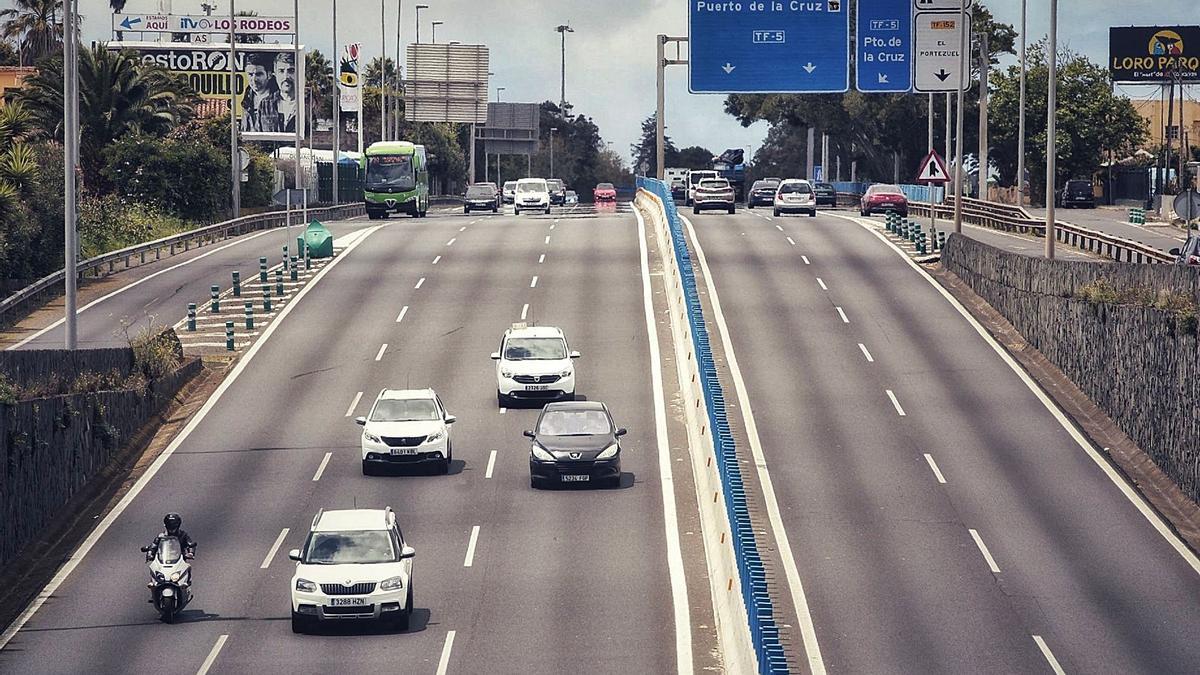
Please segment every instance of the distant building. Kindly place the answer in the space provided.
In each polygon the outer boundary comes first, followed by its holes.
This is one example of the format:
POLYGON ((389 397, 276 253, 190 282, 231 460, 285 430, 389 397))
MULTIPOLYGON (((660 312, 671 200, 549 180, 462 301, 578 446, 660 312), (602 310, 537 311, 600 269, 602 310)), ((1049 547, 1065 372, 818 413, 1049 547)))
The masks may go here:
POLYGON ((11 90, 16 90, 21 88, 25 79, 37 74, 37 69, 33 67, 0 66, 0 106, 4 105, 7 93, 11 90))
POLYGON ((1131 101, 1137 111, 1148 123, 1148 132, 1147 140, 1143 147, 1147 149, 1159 147, 1164 144, 1164 134, 1172 144, 1179 146, 1181 125, 1185 137, 1192 147, 1200 145, 1200 102, 1185 100, 1182 107, 1182 126, 1180 118, 1180 102, 1176 99, 1174 113, 1170 128, 1166 126, 1166 107, 1161 99, 1135 99, 1131 101))

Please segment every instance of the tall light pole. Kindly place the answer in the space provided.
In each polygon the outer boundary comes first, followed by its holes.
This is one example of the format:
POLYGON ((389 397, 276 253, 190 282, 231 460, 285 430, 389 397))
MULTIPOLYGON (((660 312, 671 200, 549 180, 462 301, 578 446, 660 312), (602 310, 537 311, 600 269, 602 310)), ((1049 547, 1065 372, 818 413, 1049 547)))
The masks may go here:
POLYGON ((394 90, 393 129, 392 139, 398 140, 400 136, 400 116, 399 105, 402 75, 401 66, 401 27, 403 0, 397 0, 396 29, 395 66, 394 90))
POLYGON ((1025 121, 1027 60, 1026 59, 1027 0, 1022 0, 1021 5, 1020 32, 1020 51, 1019 108, 1017 166, 1018 206, 1024 206, 1025 139, 1026 141, 1025 121))
POLYGON ((78 54, 76 1, 65 0, 64 5, 64 129, 64 222, 65 348, 73 351, 77 346, 77 326, 76 322, 77 298, 76 190, 78 146, 77 74, 78 54))
POLYGON ((340 131, 341 127, 340 110, 340 59, 341 53, 337 39, 337 0, 332 0, 333 59, 334 57, 332 72, 333 78, 332 101, 331 108, 333 119, 333 153, 332 176, 332 199, 334 205, 338 205, 340 200, 339 189, 338 172, 340 149, 340 131))
POLYGON ((232 195, 232 215, 234 219, 240 216, 240 179, 241 175, 240 156, 238 149, 238 121, 237 116, 236 65, 235 28, 236 23, 235 10, 235 0, 230 0, 229 62, 230 114, 230 126, 232 195))
POLYGON ((381 134, 380 141, 387 141, 387 113, 386 92, 388 81, 386 69, 386 9, 385 4, 386 0, 380 0, 381 20, 381 53, 380 60, 381 64, 380 81, 381 121, 381 134))
POLYGON ((432 38, 431 42, 436 44, 436 30, 439 25, 443 25, 444 21, 431 21, 432 31, 432 38))
POLYGON ((564 24, 556 27, 556 31, 560 33, 561 39, 561 69, 560 76, 561 80, 560 87, 560 108, 564 108, 566 103, 565 98, 565 36, 567 32, 576 32, 568 25, 564 24))
POLYGON ((419 44, 421 42, 420 37, 420 14, 421 10, 430 8, 425 4, 417 4, 415 8, 415 14, 416 18, 415 23, 415 42, 419 44))
POLYGON ((1052 260, 1055 255, 1056 220, 1055 209, 1056 165, 1056 107, 1057 85, 1057 16, 1058 0, 1050 0, 1050 22, 1047 53, 1048 63, 1047 137, 1046 144, 1046 217, 1045 240, 1045 257, 1052 260))
POLYGON ((497 103, 501 102, 501 93, 506 90, 506 87, 496 87, 496 101, 497 103))
POLYGON ((551 127, 550 130, 550 174, 549 178, 554 178, 554 134, 558 129, 555 127, 551 127))

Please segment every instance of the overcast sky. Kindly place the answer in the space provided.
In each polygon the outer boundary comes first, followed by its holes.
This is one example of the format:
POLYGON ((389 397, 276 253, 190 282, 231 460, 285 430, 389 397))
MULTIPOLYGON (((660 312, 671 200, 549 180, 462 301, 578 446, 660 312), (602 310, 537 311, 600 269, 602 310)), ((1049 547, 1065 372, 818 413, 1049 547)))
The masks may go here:
MULTIPOLYGON (((430 41, 430 21, 441 20, 437 40, 488 44, 491 56, 493 101, 496 86, 504 86, 503 100, 529 102, 559 99, 559 36, 553 28, 565 22, 577 31, 567 35, 567 97, 577 112, 593 116, 604 138, 629 162, 629 146, 638 138, 640 122, 652 113, 655 105, 654 36, 659 33, 686 35, 688 0, 421 0, 431 8, 421 11, 422 41, 430 41)), ((1060 0, 1059 42, 1102 62, 1106 61, 1109 25, 1185 24, 1200 22, 1197 0, 1060 0)), ((768 129, 761 123, 746 129, 723 112, 723 95, 689 95, 685 66, 668 68, 666 120, 669 134, 678 146, 701 145, 718 152, 726 147, 759 146, 768 129)), ((380 0, 338 0, 339 41, 362 41, 368 59, 380 54, 380 0)), ((330 17, 332 0, 300 0, 301 42, 331 54, 333 39, 330 17)), ((85 40, 109 39, 111 22, 107 0, 80 0, 85 40)), ((177 14, 201 14, 201 0, 127 0, 126 13, 156 13, 166 3, 177 14)), ((237 9, 254 10, 261 15, 291 15, 292 0, 235 0, 237 9)), ((1049 23, 1047 0, 1030 0, 1029 33, 1031 42, 1046 34, 1049 23)), ((999 20, 1018 26, 1021 0, 991 0, 985 3, 999 20)), ((387 6, 387 52, 394 55, 397 0, 384 0, 387 6)), ((403 2, 402 40, 407 43, 414 38, 414 0, 403 2)), ((208 0, 223 7, 228 12, 228 0, 208 0)), ((0 0, 0 7, 11 6, 11 0, 0 0)))

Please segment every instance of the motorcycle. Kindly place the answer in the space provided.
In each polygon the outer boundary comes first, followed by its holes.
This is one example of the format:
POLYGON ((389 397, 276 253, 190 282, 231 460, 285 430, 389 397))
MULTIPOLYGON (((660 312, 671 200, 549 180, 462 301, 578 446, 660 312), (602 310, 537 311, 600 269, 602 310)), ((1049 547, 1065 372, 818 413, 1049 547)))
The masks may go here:
POLYGON ((191 554, 183 550, 178 538, 169 536, 158 537, 157 545, 142 547, 141 551, 145 553, 151 579, 147 586, 151 592, 151 600, 163 621, 171 624, 192 598, 191 587, 191 554))

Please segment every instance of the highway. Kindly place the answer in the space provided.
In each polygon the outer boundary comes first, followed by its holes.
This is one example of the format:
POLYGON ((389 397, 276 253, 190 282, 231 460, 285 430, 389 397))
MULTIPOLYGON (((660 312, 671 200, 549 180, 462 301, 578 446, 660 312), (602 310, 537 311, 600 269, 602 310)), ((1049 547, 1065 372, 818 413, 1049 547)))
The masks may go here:
MULTIPOLYGON (((1143 225, 1132 224, 1128 222, 1128 208, 1100 207, 1093 209, 1065 209, 1059 206, 1056 210, 1056 220, 1136 241, 1166 251, 1180 245, 1185 239, 1184 231, 1174 226, 1163 222, 1150 221, 1143 225)), ((1026 207, 1027 211, 1036 218, 1045 219, 1045 208, 1026 207)))
MULTIPOLYGON (((1069 672, 1155 673, 1192 672, 1200 661, 1200 565, 1123 489, 959 312, 900 255, 853 219, 831 215, 780 218, 739 210, 737 215, 688 213, 723 306, 725 318, 805 592, 825 667, 831 672, 861 673, 966 672, 1050 672, 1055 664, 1069 672)), ((733 383, 726 382, 726 399, 735 400, 733 383)))
MULTIPOLYGON (((41 608, 0 654, 0 671, 7 673, 70 672, 324 672, 381 667, 391 672, 660 673, 675 669, 675 640, 651 389, 637 223, 628 211, 598 214, 581 210, 549 216, 432 215, 426 220, 399 219, 374 227, 310 285, 255 351, 248 353, 207 410, 41 608), (620 489, 531 491, 522 429, 531 428, 537 409, 498 410, 491 353, 506 327, 523 316, 560 327, 583 356, 577 363, 580 395, 608 402, 618 424, 628 427, 620 489), (289 625, 290 548, 299 547, 318 508, 394 507, 407 540, 415 549, 415 613, 411 629, 399 635, 358 625, 340 625, 316 635, 293 635, 289 625), (364 413, 380 388, 433 386, 458 420, 453 433, 455 463, 449 475, 361 476, 355 415, 364 413), (157 532, 165 511, 181 511, 186 529, 198 540, 196 597, 177 626, 161 624, 147 600, 145 567, 138 549, 157 532)), ((164 289, 188 283, 207 291, 200 266, 163 277, 164 289)), ((158 293, 143 287, 128 294, 131 307, 158 293)), ((257 259, 257 248, 248 246, 237 259, 257 259)), ((357 222, 334 224, 335 231, 366 226, 357 222)), ((158 300, 178 314, 183 302, 158 300)), ((209 264, 226 276, 230 261, 209 264)))

